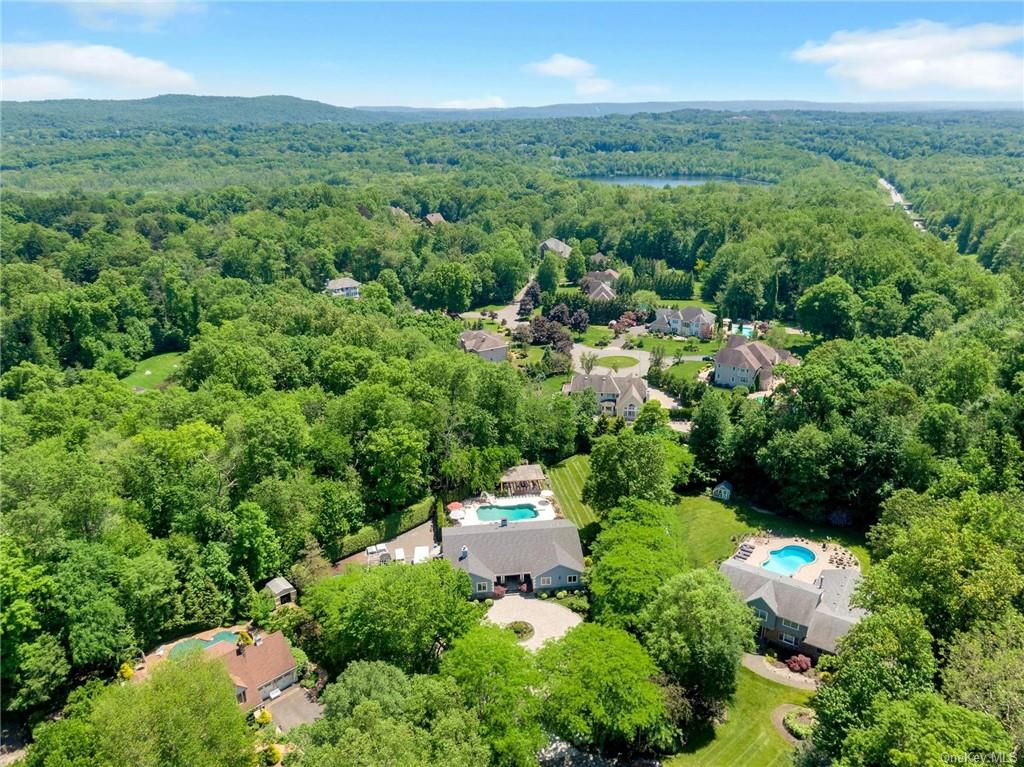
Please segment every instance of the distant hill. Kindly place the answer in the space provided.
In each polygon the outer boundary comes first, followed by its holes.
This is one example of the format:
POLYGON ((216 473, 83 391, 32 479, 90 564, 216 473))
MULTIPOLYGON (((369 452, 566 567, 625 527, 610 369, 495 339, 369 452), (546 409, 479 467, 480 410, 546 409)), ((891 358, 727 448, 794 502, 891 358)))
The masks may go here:
POLYGON ((767 111, 894 112, 1022 110, 1021 104, 1016 102, 881 102, 874 103, 842 102, 820 102, 789 100, 739 100, 735 101, 699 101, 608 103, 580 103, 558 104, 535 107, 516 107, 467 110, 405 107, 399 106, 358 106, 354 109, 368 113, 390 113, 407 118, 434 120, 527 119, 585 117, 599 117, 609 115, 629 115, 641 113, 661 113, 685 110, 703 110, 736 112, 767 111))
POLYGON ((3 123, 7 130, 38 128, 93 130, 261 125, 342 123, 347 124, 377 124, 385 122, 410 122, 594 117, 693 110, 745 112, 756 111, 919 112, 944 110, 967 111, 1021 109, 1015 102, 971 103, 964 102, 832 103, 801 101, 708 101, 560 104, 545 106, 468 110, 400 107, 339 107, 315 101, 286 96, 238 97, 195 96, 171 94, 140 100, 97 100, 75 99, 3 103, 3 123))
POLYGON ((233 97, 198 96, 173 94, 138 100, 100 100, 72 99, 3 103, 3 122, 6 129, 33 128, 67 128, 84 129, 189 127, 334 123, 359 123, 366 124, 396 120, 393 115, 333 106, 324 103, 287 96, 233 97))

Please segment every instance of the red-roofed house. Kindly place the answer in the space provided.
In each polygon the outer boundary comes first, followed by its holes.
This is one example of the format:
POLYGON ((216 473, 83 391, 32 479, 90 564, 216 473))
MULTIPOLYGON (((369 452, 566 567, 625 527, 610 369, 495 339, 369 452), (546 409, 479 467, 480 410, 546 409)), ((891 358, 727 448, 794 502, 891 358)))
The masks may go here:
POLYGON ((222 658, 236 687, 236 698, 240 706, 247 711, 260 707, 268 700, 278 697, 281 691, 298 682, 297 665, 285 636, 279 631, 263 636, 256 634, 252 645, 244 646, 225 641, 218 642, 204 649, 210 656, 222 658))

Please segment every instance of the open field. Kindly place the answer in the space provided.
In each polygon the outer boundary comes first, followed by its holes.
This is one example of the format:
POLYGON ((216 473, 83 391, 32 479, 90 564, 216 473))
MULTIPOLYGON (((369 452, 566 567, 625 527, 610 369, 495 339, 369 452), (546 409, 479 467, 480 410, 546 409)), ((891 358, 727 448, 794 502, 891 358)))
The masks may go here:
POLYGON ((785 703, 806 705, 810 695, 807 691, 784 686, 759 676, 742 667, 737 676, 738 684, 735 696, 729 706, 726 722, 713 730, 696 735, 683 751, 665 761, 666 767, 730 767, 738 765, 745 767, 782 767, 790 764, 791 747, 775 729, 771 721, 771 713, 778 706, 785 703))
POLYGON ((769 529, 781 535, 805 537, 809 539, 823 541, 829 538, 847 547, 857 556, 863 573, 871 564, 863 536, 858 532, 832 528, 826 525, 761 513, 744 504, 726 504, 702 495, 680 497, 677 505, 684 522, 683 527, 688 558, 696 566, 704 566, 726 558, 734 552, 738 538, 761 529, 769 529))
POLYGON ((594 511, 581 500, 584 482, 589 474, 589 455, 575 455, 550 468, 548 474, 559 505, 566 517, 582 528, 597 521, 594 511))
POLYGON ((134 388, 150 390, 158 390, 163 388, 167 383, 168 378, 176 371, 183 353, 172 352, 154 356, 141 360, 136 367, 135 371, 123 379, 125 383, 134 388))

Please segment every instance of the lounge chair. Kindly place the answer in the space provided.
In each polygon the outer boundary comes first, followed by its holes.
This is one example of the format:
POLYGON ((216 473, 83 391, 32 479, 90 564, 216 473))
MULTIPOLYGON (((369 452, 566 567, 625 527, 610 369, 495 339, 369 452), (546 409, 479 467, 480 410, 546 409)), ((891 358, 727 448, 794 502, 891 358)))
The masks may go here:
POLYGON ((400 563, 406 563, 404 548, 400 547, 396 547, 394 554, 394 561, 400 563))

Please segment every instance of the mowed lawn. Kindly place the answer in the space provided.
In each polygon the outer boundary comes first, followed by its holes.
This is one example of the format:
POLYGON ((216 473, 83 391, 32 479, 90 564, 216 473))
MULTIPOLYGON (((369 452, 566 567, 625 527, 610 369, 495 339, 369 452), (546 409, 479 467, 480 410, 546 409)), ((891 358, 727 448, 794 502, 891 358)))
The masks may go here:
POLYGON ((623 355, 607 355, 598 357, 596 361, 596 366, 611 368, 615 370, 623 369, 635 366, 640 363, 636 358, 623 355))
POLYGON ((829 538, 847 547, 857 556, 863 572, 869 568, 870 560, 863 536, 858 532, 838 529, 825 525, 760 513, 743 504, 727 504, 701 495, 679 497, 677 505, 683 520, 684 544, 691 562, 696 566, 704 566, 729 557, 734 552, 739 538, 762 529, 769 529, 778 535, 804 537, 812 540, 823 541, 829 538))
POLYGON ((157 390, 163 388, 166 384, 168 379, 178 368, 182 355, 181 353, 173 352, 153 356, 140 361, 133 372, 123 379, 125 383, 134 388, 150 390, 157 390))
POLYGON ((582 528, 597 521, 596 515, 590 507, 582 502, 582 492, 584 483, 590 471, 588 455, 575 455, 550 468, 548 474, 552 487, 559 505, 566 517, 582 528))
POLYGON ((775 729, 771 722, 771 712, 778 706, 785 703, 806 705, 810 695, 808 691, 787 687, 761 677, 742 667, 739 672, 736 695, 729 706, 726 722, 715 729, 695 738, 678 754, 665 760, 666 767, 731 767, 738 765, 745 767, 780 767, 791 764, 792 748, 775 729))

